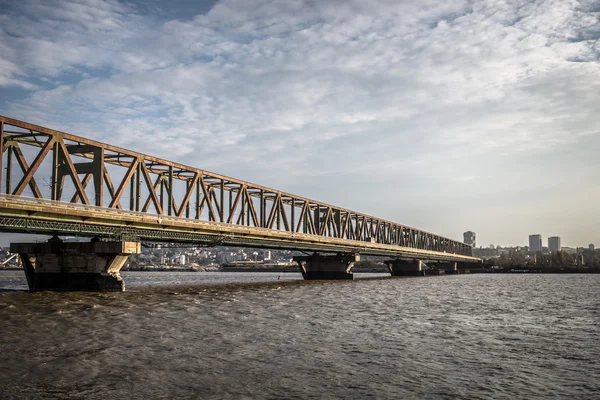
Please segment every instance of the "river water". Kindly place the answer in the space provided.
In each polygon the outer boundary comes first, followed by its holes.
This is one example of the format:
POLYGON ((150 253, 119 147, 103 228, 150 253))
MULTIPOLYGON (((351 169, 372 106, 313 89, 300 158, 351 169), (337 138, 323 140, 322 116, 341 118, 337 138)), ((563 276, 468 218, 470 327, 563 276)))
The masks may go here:
POLYGON ((365 279, 333 282, 302 281, 299 273, 124 273, 128 291, 123 293, 84 293, 22 292, 26 285, 22 272, 0 272, 0 399, 102 399, 109 398, 138 399, 170 398, 261 399, 394 398, 467 399, 600 398, 600 275, 468 275, 410 278, 365 279))

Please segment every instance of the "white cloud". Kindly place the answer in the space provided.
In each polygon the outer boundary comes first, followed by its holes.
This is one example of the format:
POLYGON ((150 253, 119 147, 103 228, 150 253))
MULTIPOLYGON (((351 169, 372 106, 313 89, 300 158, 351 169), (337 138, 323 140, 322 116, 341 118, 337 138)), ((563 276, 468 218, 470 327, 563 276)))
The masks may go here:
MULTIPOLYGON (((427 212, 442 197, 459 199, 467 185, 475 199, 485 200, 495 189, 515 185, 510 176, 535 180, 550 161, 542 160, 538 166, 524 165, 522 159, 540 153, 568 166, 556 174, 558 183, 568 182, 567 175, 582 173, 580 167, 568 162, 561 148, 581 149, 586 158, 591 144, 598 145, 598 94, 600 90, 600 60, 598 11, 592 2, 581 3, 573 0, 444 2, 440 1, 263 1, 222 0, 209 13, 186 20, 159 21, 153 17, 140 15, 133 6, 113 1, 101 3, 90 1, 70 2, 55 0, 46 7, 30 1, 15 6, 16 14, 0 16, 0 48, 5 56, 0 72, 0 87, 17 86, 31 90, 31 96, 5 105, 3 113, 177 160, 355 208, 368 207, 373 214, 382 209, 383 216, 455 236, 458 223, 475 224, 477 216, 469 216, 466 204, 454 218, 427 212), (48 89, 39 89, 42 77, 54 83, 48 89), (423 195, 403 196, 403 187, 423 195), (310 186, 317 176, 325 186, 310 186), (405 199, 399 209, 393 197, 405 199), (370 188, 364 193, 357 193, 358 186, 370 188)), ((522 211, 529 205, 514 198, 512 206, 522 211)), ((506 230, 496 242, 514 240, 506 230)), ((526 196, 536 197, 523 186, 526 196)))

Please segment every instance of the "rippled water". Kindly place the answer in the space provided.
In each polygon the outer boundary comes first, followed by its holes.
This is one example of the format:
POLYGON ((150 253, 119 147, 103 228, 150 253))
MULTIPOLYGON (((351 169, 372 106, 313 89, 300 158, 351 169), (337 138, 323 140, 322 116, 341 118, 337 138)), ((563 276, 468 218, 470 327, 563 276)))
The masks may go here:
MULTIPOLYGON (((523 399, 568 397, 586 399, 600 397, 600 275, 470 275, 412 278, 374 279, 345 282, 301 281, 299 274, 239 273, 130 273, 126 275, 128 293, 34 293, 6 290, 0 293, 0 398, 86 398, 145 398, 268 398, 408 398, 523 399)), ((0 289, 14 289, 24 284, 21 272, 0 272, 0 289)))

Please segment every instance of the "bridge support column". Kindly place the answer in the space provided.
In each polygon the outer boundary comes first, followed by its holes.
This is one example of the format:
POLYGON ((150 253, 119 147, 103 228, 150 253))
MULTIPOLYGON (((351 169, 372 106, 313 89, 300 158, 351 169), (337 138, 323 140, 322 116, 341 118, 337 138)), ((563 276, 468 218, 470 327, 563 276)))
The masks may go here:
POLYGON ((388 266, 390 272, 392 276, 424 276, 423 263, 421 260, 411 260, 413 261, 398 259, 390 260, 385 262, 388 266))
POLYGON ((18 253, 25 272, 28 284, 30 290, 81 291, 125 291, 124 281, 120 275, 120 270, 127 260, 129 254, 140 253, 140 242, 101 242, 97 241, 85 242, 63 242, 56 237, 45 243, 11 243, 10 248, 11 253, 18 253))
POLYGON ((346 279, 353 280, 353 275, 351 269, 355 262, 360 261, 360 255, 347 255, 342 254, 334 255, 322 255, 315 253, 310 256, 295 256, 294 259, 298 264, 305 280, 341 280, 346 279))
POLYGON ((457 263, 457 272, 455 273, 462 274, 469 274, 470 272, 470 268, 477 264, 472 263, 461 262, 457 263))
POLYGON ((458 274, 457 262, 441 262, 436 265, 439 270, 443 270, 447 274, 458 274))

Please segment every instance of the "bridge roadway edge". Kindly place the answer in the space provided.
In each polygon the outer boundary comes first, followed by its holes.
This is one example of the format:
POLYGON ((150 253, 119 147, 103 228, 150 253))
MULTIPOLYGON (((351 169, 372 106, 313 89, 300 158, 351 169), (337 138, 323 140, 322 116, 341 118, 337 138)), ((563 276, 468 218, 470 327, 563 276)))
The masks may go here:
POLYGON ((176 217, 169 217, 129 211, 116 210, 38 199, 11 199, 12 196, 0 195, 0 230, 24 233, 75 235, 92 237, 97 236, 121 240, 130 240, 195 243, 205 245, 228 245, 233 246, 356 254, 387 256, 399 258, 438 261, 457 261, 471 263, 482 262, 479 258, 441 252, 389 245, 273 230, 176 217))

